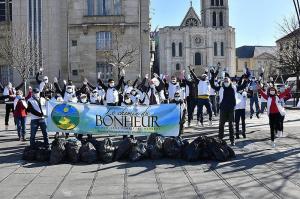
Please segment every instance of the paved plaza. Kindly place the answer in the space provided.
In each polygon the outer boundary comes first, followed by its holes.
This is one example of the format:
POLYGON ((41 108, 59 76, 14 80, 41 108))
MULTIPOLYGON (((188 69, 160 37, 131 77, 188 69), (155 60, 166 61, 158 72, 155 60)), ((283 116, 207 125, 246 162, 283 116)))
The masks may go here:
MULTIPOLYGON (((22 154, 24 147, 29 143, 22 143, 17 140, 16 132, 11 122, 10 128, 7 132, 4 127, 4 106, 0 105, 0 199, 18 198, 22 199, 65 198, 102 198, 106 199, 115 198, 147 198, 151 199, 164 198, 226 198, 230 199, 237 198, 300 198, 300 111, 296 110, 288 110, 285 122, 285 138, 281 138, 276 141, 277 147, 272 149, 269 140, 270 135, 267 115, 263 115, 260 119, 255 118, 251 120, 247 118, 247 139, 239 139, 234 149, 237 155, 236 159, 222 163, 201 161, 194 163, 190 163, 180 160, 163 159, 156 161, 147 160, 134 163, 126 162, 116 162, 109 164, 93 164, 89 165, 81 164, 72 165, 70 164, 50 165, 43 163, 29 163, 22 160, 22 154)), ((214 118, 213 127, 199 128, 195 126, 187 129, 183 137, 191 139, 201 135, 213 136, 217 134, 218 118, 214 118)))

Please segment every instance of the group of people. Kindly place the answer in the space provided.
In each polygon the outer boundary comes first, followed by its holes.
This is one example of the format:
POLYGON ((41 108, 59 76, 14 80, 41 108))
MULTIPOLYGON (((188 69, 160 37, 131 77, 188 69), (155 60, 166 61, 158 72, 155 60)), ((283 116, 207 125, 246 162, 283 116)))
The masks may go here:
MULTIPOLYGON (((25 98, 21 89, 23 83, 15 88, 9 83, 3 90, 3 98, 6 104, 6 110, 5 125, 8 125, 10 111, 13 111, 15 124, 16 124, 19 138, 22 141, 26 141, 26 121, 27 113, 31 113, 31 118, 30 145, 35 146, 35 135, 40 126, 44 139, 44 144, 49 145, 46 128, 45 117, 43 110, 47 100, 51 99, 60 102, 90 104, 112 106, 146 106, 170 103, 174 103, 180 106, 180 136, 183 132, 187 112, 187 126, 190 127, 193 119, 195 109, 197 106, 197 125, 204 127, 204 117, 203 106, 205 106, 208 117, 208 126, 212 126, 212 121, 213 115, 220 115, 219 122, 219 138, 223 140, 225 123, 228 122, 229 126, 229 136, 231 145, 235 146, 235 139, 239 139, 240 134, 246 139, 246 122, 245 124, 247 98, 250 98, 250 118, 252 119, 254 112, 253 106, 255 103, 257 119, 267 108, 269 119, 272 145, 275 147, 275 134, 277 131, 277 136, 282 136, 283 128, 283 122, 285 114, 283 106, 285 97, 290 94, 290 88, 280 92, 274 87, 274 82, 265 83, 251 76, 250 72, 248 71, 240 77, 231 77, 226 73, 221 79, 219 76, 219 69, 213 69, 204 72, 201 76, 197 76, 190 66, 188 72, 183 71, 179 78, 172 76, 169 80, 167 76, 154 74, 151 78, 147 73, 141 81, 139 75, 133 83, 131 80, 125 81, 125 71, 121 70, 120 77, 117 83, 111 78, 105 84, 101 78, 101 73, 98 73, 97 85, 93 85, 86 79, 83 81, 82 86, 78 88, 73 84, 72 80, 63 81, 63 88, 59 83, 57 78, 54 78, 53 83, 50 83, 47 76, 40 79, 41 74, 39 71, 36 76, 37 88, 30 88, 28 93, 25 98), (259 96, 261 100, 261 107, 259 104, 259 96), (243 129, 240 131, 240 121, 243 129), (235 134, 234 131, 234 122, 235 124, 235 134)), ((78 139, 82 139, 82 135, 77 135, 78 139)))

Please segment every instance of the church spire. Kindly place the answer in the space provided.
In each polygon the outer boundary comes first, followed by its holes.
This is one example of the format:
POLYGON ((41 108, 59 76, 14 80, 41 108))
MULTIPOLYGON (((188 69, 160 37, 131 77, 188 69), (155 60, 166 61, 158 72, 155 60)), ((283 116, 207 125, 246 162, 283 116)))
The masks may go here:
POLYGON ((190 0, 190 7, 193 7, 193 3, 192 0, 190 0))

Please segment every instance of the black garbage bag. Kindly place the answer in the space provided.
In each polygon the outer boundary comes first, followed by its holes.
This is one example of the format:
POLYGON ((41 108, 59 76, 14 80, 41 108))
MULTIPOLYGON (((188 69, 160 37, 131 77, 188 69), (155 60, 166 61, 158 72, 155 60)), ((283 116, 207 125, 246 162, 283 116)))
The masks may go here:
POLYGON ((229 153, 229 159, 235 158, 236 156, 236 155, 234 151, 230 146, 226 145, 227 147, 227 149, 229 153))
POLYGON ((181 158, 182 152, 184 145, 184 144, 181 138, 179 137, 167 137, 169 138, 165 138, 163 145, 163 149, 164 153, 165 156, 171 158, 181 158))
POLYGON ((147 144, 145 143, 136 143, 132 148, 130 153, 129 156, 129 160, 135 162, 148 157, 147 146, 147 144))
POLYGON ((198 145, 199 155, 198 159, 203 160, 209 160, 213 158, 213 155, 208 146, 209 145, 207 144, 211 142, 211 138, 209 138, 205 136, 201 136, 197 138, 196 137, 195 141, 198 145))
POLYGON ((86 163, 90 164, 96 161, 97 161, 97 152, 95 148, 92 144, 93 143, 88 142, 83 144, 82 145, 79 151, 80 156, 80 160, 86 163))
POLYGON ((213 159, 219 161, 224 162, 222 161, 227 161, 229 158, 229 151, 228 151, 226 142, 217 138, 211 138, 210 143, 209 141, 208 146, 213 155, 213 159))
POLYGON ((151 159, 159 159, 163 157, 163 149, 164 137, 158 134, 155 133, 150 135, 147 141, 147 150, 151 159))
POLYGON ((100 160, 105 163, 108 163, 113 162, 115 154, 115 152, 116 148, 115 148, 111 139, 107 138, 100 142, 100 146, 99 149, 97 149, 99 156, 100 160))
POLYGON ((137 141, 131 138, 128 137, 126 138, 120 142, 116 151, 115 158, 116 161, 123 159, 124 159, 128 158, 130 152, 132 148, 137 141))
POLYGON ((194 140, 193 142, 192 142, 184 148, 183 154, 183 158, 188 161, 190 162, 194 162, 198 160, 199 158, 200 151, 198 145, 199 147, 199 143, 198 142, 194 140))
POLYGON ((57 164, 63 162, 65 160, 66 154, 65 145, 66 143, 64 139, 55 139, 52 143, 51 147, 50 164, 57 164))
POLYGON ((49 148, 45 147, 38 147, 40 148, 36 150, 36 160, 40 162, 48 162, 50 158, 51 150, 49 148))
POLYGON ((29 146, 25 147, 25 148, 23 152, 23 160, 32 161, 34 161, 36 157, 36 149, 30 146, 29 146))
POLYGON ((69 162, 74 163, 75 163, 79 162, 80 158, 79 151, 81 146, 81 142, 75 138, 73 139, 68 139, 65 146, 66 150, 66 158, 69 162))

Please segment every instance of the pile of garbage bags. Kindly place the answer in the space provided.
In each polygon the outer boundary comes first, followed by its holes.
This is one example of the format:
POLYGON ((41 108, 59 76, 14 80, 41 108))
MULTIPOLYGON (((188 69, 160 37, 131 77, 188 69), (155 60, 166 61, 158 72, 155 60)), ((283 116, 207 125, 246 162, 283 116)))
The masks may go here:
POLYGON ((48 162, 51 164, 56 164, 68 162, 73 163, 83 162, 89 164, 96 162, 110 163, 114 161, 127 160, 134 162, 145 159, 150 159, 154 160, 163 158, 182 159, 191 162, 203 160, 227 161, 235 157, 235 154, 231 147, 228 146, 226 142, 217 138, 201 136, 190 142, 186 139, 182 139, 181 137, 165 137, 154 133, 149 136, 146 142, 141 140, 127 137, 118 143, 113 143, 111 139, 107 138, 101 141, 95 139, 91 139, 79 141, 75 138, 63 139, 55 139, 51 145, 51 149, 47 148, 40 142, 36 142, 35 148, 29 146, 24 149, 23 158, 24 160, 33 161, 48 162))

